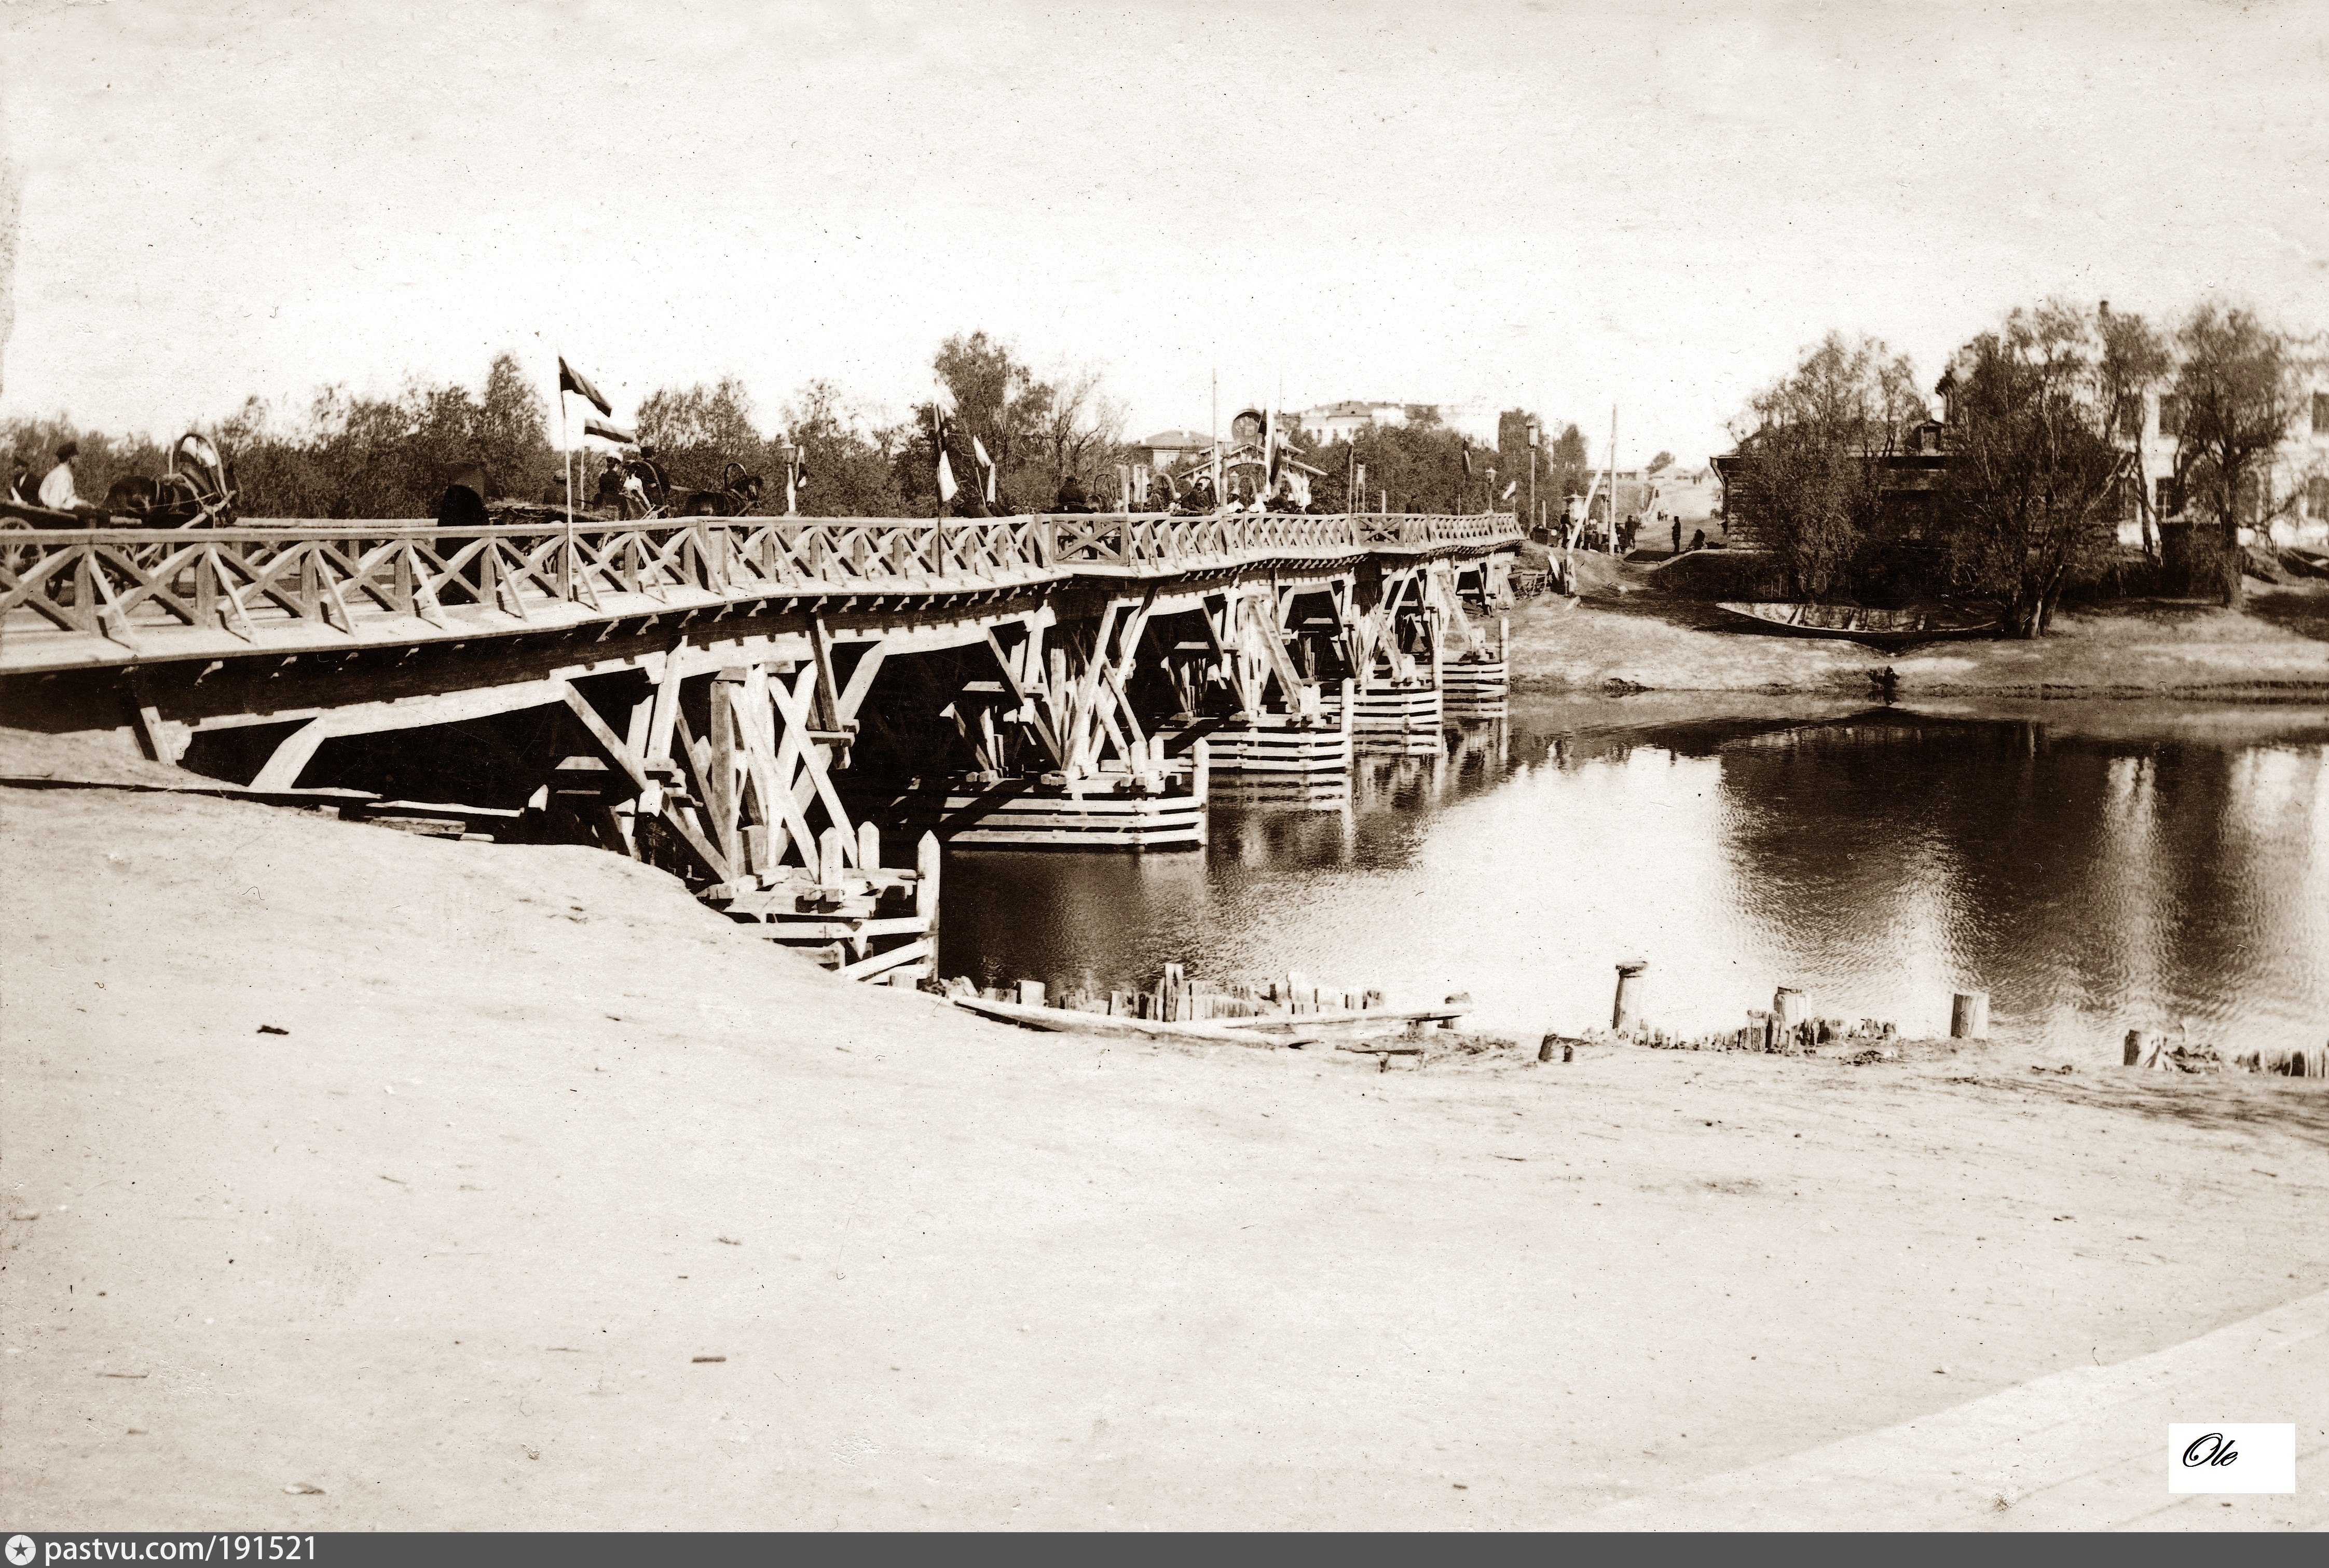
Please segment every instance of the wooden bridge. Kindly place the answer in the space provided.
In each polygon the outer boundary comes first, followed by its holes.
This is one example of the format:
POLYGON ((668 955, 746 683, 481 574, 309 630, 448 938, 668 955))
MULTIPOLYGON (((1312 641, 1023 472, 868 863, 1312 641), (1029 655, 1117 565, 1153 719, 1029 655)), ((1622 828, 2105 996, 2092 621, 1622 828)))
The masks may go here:
POLYGON ((907 976, 925 972, 935 908, 935 846, 885 869, 881 836, 1017 846, 1157 849, 1202 842, 1210 773, 1295 771, 1303 800, 1327 801, 1354 747, 1433 748, 1447 713, 1492 711, 1504 691, 1501 650, 1465 610, 1501 606, 1521 531, 1512 516, 1221 514, 1208 517, 1054 515, 976 520, 737 517, 442 528, 425 523, 284 521, 201 530, 39 530, 0 533, 0 709, 11 725, 56 731, 122 730, 150 756, 255 792, 341 801, 345 812, 467 834, 587 841, 670 867, 737 916, 788 924, 841 967, 907 976))

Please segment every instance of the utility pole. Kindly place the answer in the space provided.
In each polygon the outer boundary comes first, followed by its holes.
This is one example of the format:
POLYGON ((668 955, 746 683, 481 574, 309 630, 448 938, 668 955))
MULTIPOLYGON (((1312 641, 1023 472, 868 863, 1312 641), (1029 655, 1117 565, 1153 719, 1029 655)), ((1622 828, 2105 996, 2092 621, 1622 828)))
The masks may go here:
POLYGON ((1532 521, 1540 521, 1536 493, 1537 455, 1541 439, 1541 425, 1532 419, 1527 427, 1530 464, 1528 512, 1532 521))
POLYGON ((1613 403, 1610 443, 1607 459, 1608 486, 1607 499, 1608 525, 1607 539, 1608 552, 1614 556, 1617 554, 1615 477, 1615 465, 1617 434, 1617 408, 1613 403))

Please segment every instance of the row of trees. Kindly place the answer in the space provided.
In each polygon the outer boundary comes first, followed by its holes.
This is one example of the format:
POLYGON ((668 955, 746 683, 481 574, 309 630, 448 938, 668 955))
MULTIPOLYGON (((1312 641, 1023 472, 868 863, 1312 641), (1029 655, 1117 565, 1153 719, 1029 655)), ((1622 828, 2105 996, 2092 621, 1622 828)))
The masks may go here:
MULTIPOLYGON (((553 503, 563 501, 565 458, 552 443, 552 416, 542 386, 506 352, 491 361, 481 387, 414 382, 391 397, 357 396, 338 386, 319 389, 303 407, 284 410, 253 396, 231 416, 203 427, 233 469, 240 512, 254 517, 432 518, 449 482, 481 468, 488 497, 553 503)), ((764 477, 763 509, 782 509, 785 446, 802 448, 806 474, 798 510, 807 515, 908 515, 934 510, 936 480, 929 404, 901 422, 881 423, 829 380, 810 380, 778 409, 779 434, 765 434, 750 391, 731 376, 709 384, 660 388, 642 400, 632 421, 677 488, 714 489, 730 463, 764 477)), ((957 400, 963 448, 951 460, 967 488, 976 471, 967 443, 974 434, 1002 465, 1003 493, 1029 508, 1048 509, 1068 480, 1113 496, 1115 465, 1122 457, 1123 412, 1090 368, 1042 378, 1004 346, 976 333, 948 339, 934 359, 934 373, 957 400)), ((14 418, 0 423, 0 452, 41 476, 66 441, 78 443, 77 486, 84 497, 101 497, 118 478, 160 474, 168 465, 166 439, 80 428, 67 418, 14 418)), ((577 454, 577 497, 593 494, 598 469, 611 449, 577 454)))
POLYGON ((1957 350, 1936 390, 1945 404, 1936 421, 1906 359, 1878 341, 1830 334, 1787 375, 1757 396, 1733 427, 1740 443, 1727 493, 1733 524, 1774 552, 1793 596, 1815 600, 1855 597, 1883 583, 2001 597, 2008 627, 2022 636, 2041 636, 2065 590, 2115 566, 2122 521, 2137 521, 2144 555, 2159 561, 2172 517, 2180 510, 2197 559, 2228 606, 2242 600, 2241 528, 2263 528, 2297 505, 2306 474, 2276 485, 2274 469, 2285 442, 2308 421, 2306 372, 2320 364, 2318 347, 2240 309, 2202 305, 2170 330, 2128 314, 2051 302, 2016 311, 1957 350), (2167 409, 2168 518, 2146 476, 2147 402, 2160 396, 2167 409))
MULTIPOLYGON (((251 397, 230 417, 204 427, 233 467, 240 512, 251 516, 337 518, 434 517, 448 482, 482 469, 487 497, 554 504, 563 500, 563 465, 545 391, 513 354, 492 360, 480 388, 414 382, 391 397, 363 397, 335 385, 288 410, 251 397)), ((797 509, 806 515, 929 515, 938 508, 933 395, 899 421, 882 422, 828 380, 812 380, 778 408, 771 435, 747 385, 732 375, 710 383, 660 388, 640 401, 631 422, 678 489, 715 489, 731 463, 765 477, 762 510, 782 509, 785 447, 800 447, 806 474, 797 509)), ((960 487, 954 510, 970 515, 1050 510, 1082 492, 1096 504, 1114 504, 1119 465, 1135 460, 1126 442, 1125 411, 1094 368, 1070 367, 1047 374, 984 332, 948 337, 932 358, 933 380, 950 402, 948 464, 960 487), (995 500, 988 503, 981 451, 992 466, 995 500)), ((1321 509, 1478 510, 1515 480, 1523 499, 1531 467, 1530 427, 1545 432, 1535 455, 1539 494, 1559 500, 1590 486, 1586 441, 1573 423, 1556 431, 1526 409, 1504 413, 1495 448, 1473 447, 1429 406, 1412 406, 1406 420, 1293 453, 1318 471, 1311 493, 1321 509)), ((0 446, 40 474, 66 439, 78 440, 77 478, 83 496, 100 496, 116 478, 159 473, 168 462, 163 441, 80 429, 66 418, 12 419, 0 426, 0 446)), ((577 456, 577 498, 588 500, 610 449, 602 446, 577 456)))

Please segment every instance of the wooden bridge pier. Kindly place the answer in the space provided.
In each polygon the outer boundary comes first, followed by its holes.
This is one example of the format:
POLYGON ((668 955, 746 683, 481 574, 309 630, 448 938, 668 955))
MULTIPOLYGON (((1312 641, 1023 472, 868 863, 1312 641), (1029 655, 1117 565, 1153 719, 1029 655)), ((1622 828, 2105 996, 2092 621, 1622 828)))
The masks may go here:
POLYGON ((1348 803, 1353 742, 1348 709, 1330 715, 1322 693, 1317 643, 1295 620, 1298 601, 1333 594, 1348 585, 1343 574, 1324 582, 1255 583, 1207 597, 1200 615, 1202 641, 1182 641, 1164 653, 1177 709, 1163 728, 1169 754, 1206 746, 1214 777, 1225 780, 1230 799, 1333 808, 1348 803))

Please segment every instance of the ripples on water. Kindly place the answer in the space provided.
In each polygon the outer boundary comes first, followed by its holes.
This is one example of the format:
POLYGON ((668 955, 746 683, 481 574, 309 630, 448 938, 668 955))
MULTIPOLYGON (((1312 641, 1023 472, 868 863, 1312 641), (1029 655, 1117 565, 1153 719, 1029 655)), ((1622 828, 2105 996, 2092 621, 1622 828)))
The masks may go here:
POLYGON ((1736 1026, 1780 983, 1804 989, 1816 1015, 1892 1019, 1911 1034, 1945 1033, 1952 990, 1988 989, 1998 1039, 2113 1060, 2124 1029, 2191 1019, 2194 1038, 2245 1046, 2320 1045, 2329 1031, 2329 714, 2315 709, 2173 709, 2148 704, 2050 704, 1958 713, 1767 708, 1717 715, 1639 699, 1516 705, 1511 719, 1457 730, 1447 759, 1363 759, 1350 810, 1325 812, 1216 803, 1206 850, 1142 858, 1059 853, 949 855, 945 886, 942 973, 1118 987, 1152 984, 1167 960, 1209 980, 1303 971, 1314 981, 1421 1002, 1468 990, 1483 1027, 1515 1031, 1606 1024, 1617 959, 1647 957, 1651 1020, 1690 1032, 1736 1026))

